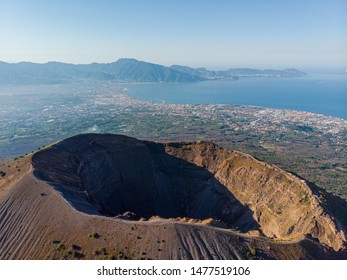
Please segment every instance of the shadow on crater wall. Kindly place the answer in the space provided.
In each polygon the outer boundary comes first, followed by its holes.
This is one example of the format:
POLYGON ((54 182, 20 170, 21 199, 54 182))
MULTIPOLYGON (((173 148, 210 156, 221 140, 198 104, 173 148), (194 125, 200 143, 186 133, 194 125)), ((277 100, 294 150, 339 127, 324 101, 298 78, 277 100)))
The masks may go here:
POLYGON ((241 204, 227 188, 223 185, 206 169, 189 162, 166 153, 163 144, 141 141, 129 137, 117 135, 107 135, 89 134, 76 136, 65 140, 33 155, 32 161, 35 176, 50 183, 77 210, 85 213, 109 216, 121 215, 126 212, 134 213, 135 219, 157 216, 168 218, 186 217, 202 220, 210 218, 223 222, 226 226, 238 229, 245 232, 254 229, 259 229, 259 225, 252 217, 253 212, 247 207, 241 204))

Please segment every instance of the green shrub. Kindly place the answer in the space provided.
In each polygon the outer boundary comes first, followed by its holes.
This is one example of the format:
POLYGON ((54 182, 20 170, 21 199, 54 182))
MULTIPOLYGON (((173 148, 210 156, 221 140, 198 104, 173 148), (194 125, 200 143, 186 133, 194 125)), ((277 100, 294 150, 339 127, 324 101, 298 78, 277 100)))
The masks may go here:
POLYGON ((61 251, 65 249, 65 245, 61 243, 59 244, 58 245, 56 249, 57 251, 61 251))
POLYGON ((126 256, 125 255, 121 250, 118 254, 118 258, 121 259, 122 259, 126 256))
POLYGON ((98 233, 94 232, 91 233, 90 232, 88 236, 91 238, 98 239, 100 236, 98 233))

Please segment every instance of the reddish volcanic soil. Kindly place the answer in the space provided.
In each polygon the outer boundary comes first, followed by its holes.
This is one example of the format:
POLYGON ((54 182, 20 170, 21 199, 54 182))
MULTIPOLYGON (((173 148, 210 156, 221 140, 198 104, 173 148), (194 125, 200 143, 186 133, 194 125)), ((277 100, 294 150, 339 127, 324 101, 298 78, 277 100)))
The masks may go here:
POLYGON ((35 153, 5 164, 0 167, 6 174, 0 181, 0 259, 340 259, 346 259, 345 234, 338 221, 326 211, 324 206, 305 182, 276 167, 259 161, 248 155, 223 149, 210 142, 188 143, 154 143, 117 135, 86 134, 69 138, 35 153))

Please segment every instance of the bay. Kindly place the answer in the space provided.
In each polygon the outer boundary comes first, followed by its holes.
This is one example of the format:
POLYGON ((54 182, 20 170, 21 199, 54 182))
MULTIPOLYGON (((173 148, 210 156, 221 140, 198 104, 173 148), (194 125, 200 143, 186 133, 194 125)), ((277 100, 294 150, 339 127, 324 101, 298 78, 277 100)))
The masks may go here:
POLYGON ((299 78, 285 78, 263 77, 240 78, 238 81, 207 81, 195 83, 170 83, 148 84, 127 84, 126 86, 128 95, 136 99, 149 101, 155 103, 186 104, 240 104, 282 109, 288 109, 306 111, 340 118, 347 119, 347 74, 309 74, 299 78))

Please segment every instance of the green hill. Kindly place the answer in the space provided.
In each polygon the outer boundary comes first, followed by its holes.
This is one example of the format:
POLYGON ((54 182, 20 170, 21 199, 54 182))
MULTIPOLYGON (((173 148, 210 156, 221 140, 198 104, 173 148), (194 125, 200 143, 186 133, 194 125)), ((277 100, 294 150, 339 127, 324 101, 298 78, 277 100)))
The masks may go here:
POLYGON ((205 80, 204 78, 179 71, 161 65, 125 58, 112 63, 101 64, 97 63, 87 64, 71 64, 56 62, 50 62, 42 64, 29 62, 11 63, 0 62, 0 84, 51 84, 67 82, 73 80, 80 79, 107 80, 131 82, 193 82, 205 80))

